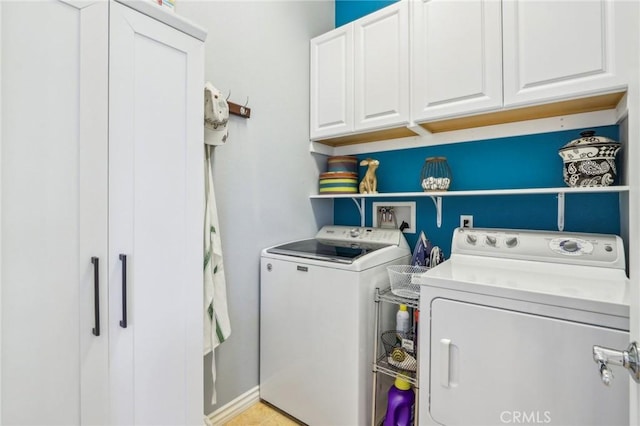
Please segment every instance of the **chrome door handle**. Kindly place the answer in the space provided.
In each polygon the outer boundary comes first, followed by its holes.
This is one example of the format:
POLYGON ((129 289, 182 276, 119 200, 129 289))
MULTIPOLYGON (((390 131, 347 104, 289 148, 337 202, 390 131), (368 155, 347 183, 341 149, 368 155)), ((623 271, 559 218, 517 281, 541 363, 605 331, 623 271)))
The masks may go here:
POLYGON ((631 342, 626 350, 621 351, 599 346, 593 346, 593 359, 598 364, 602 382, 606 385, 609 386, 613 378, 609 365, 621 366, 627 369, 632 378, 640 384, 640 359, 636 342, 631 342))

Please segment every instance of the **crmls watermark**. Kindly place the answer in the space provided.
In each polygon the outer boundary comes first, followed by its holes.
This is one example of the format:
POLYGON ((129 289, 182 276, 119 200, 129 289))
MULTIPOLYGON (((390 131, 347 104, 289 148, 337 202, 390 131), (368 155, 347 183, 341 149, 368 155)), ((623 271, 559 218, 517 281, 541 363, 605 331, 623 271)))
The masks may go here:
POLYGON ((525 411, 513 410, 511 411, 502 411, 500 414, 500 421, 504 424, 546 424, 551 423, 551 411, 525 411))

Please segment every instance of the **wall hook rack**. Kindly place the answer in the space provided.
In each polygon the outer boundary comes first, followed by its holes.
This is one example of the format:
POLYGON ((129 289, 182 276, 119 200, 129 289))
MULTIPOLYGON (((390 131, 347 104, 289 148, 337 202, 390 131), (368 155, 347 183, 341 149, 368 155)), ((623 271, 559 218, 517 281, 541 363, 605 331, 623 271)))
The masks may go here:
POLYGON ((231 91, 229 91, 229 94, 226 99, 229 109, 229 114, 235 115, 244 118, 250 118, 251 113, 251 109, 247 107, 249 100, 248 96, 244 105, 240 105, 236 103, 229 101, 231 95, 231 91))

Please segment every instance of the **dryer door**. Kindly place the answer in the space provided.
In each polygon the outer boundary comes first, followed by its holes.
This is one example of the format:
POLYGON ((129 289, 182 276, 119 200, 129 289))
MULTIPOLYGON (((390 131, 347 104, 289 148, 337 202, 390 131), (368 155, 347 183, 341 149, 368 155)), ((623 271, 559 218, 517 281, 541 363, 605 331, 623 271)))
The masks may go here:
POLYGON ((618 372, 610 388, 603 385, 592 357, 592 345, 599 344, 610 347, 624 347, 629 340, 628 332, 444 299, 437 299, 432 302, 431 335, 430 415, 439 423, 449 425, 543 424, 560 425, 628 425, 629 375, 625 372, 618 372))

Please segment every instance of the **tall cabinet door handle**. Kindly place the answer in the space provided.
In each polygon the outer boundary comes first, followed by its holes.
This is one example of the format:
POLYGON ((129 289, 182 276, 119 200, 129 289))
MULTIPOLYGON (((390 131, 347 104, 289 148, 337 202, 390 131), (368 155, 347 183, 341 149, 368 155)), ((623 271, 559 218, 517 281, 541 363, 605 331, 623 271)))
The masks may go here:
POLYGON ((122 319, 119 323, 122 328, 127 328, 127 256, 123 254, 119 254, 119 258, 122 263, 122 319))
POLYGON ((92 330, 93 335, 100 336, 100 312, 99 289, 99 257, 91 257, 91 261, 93 265, 94 271, 94 327, 92 330))

